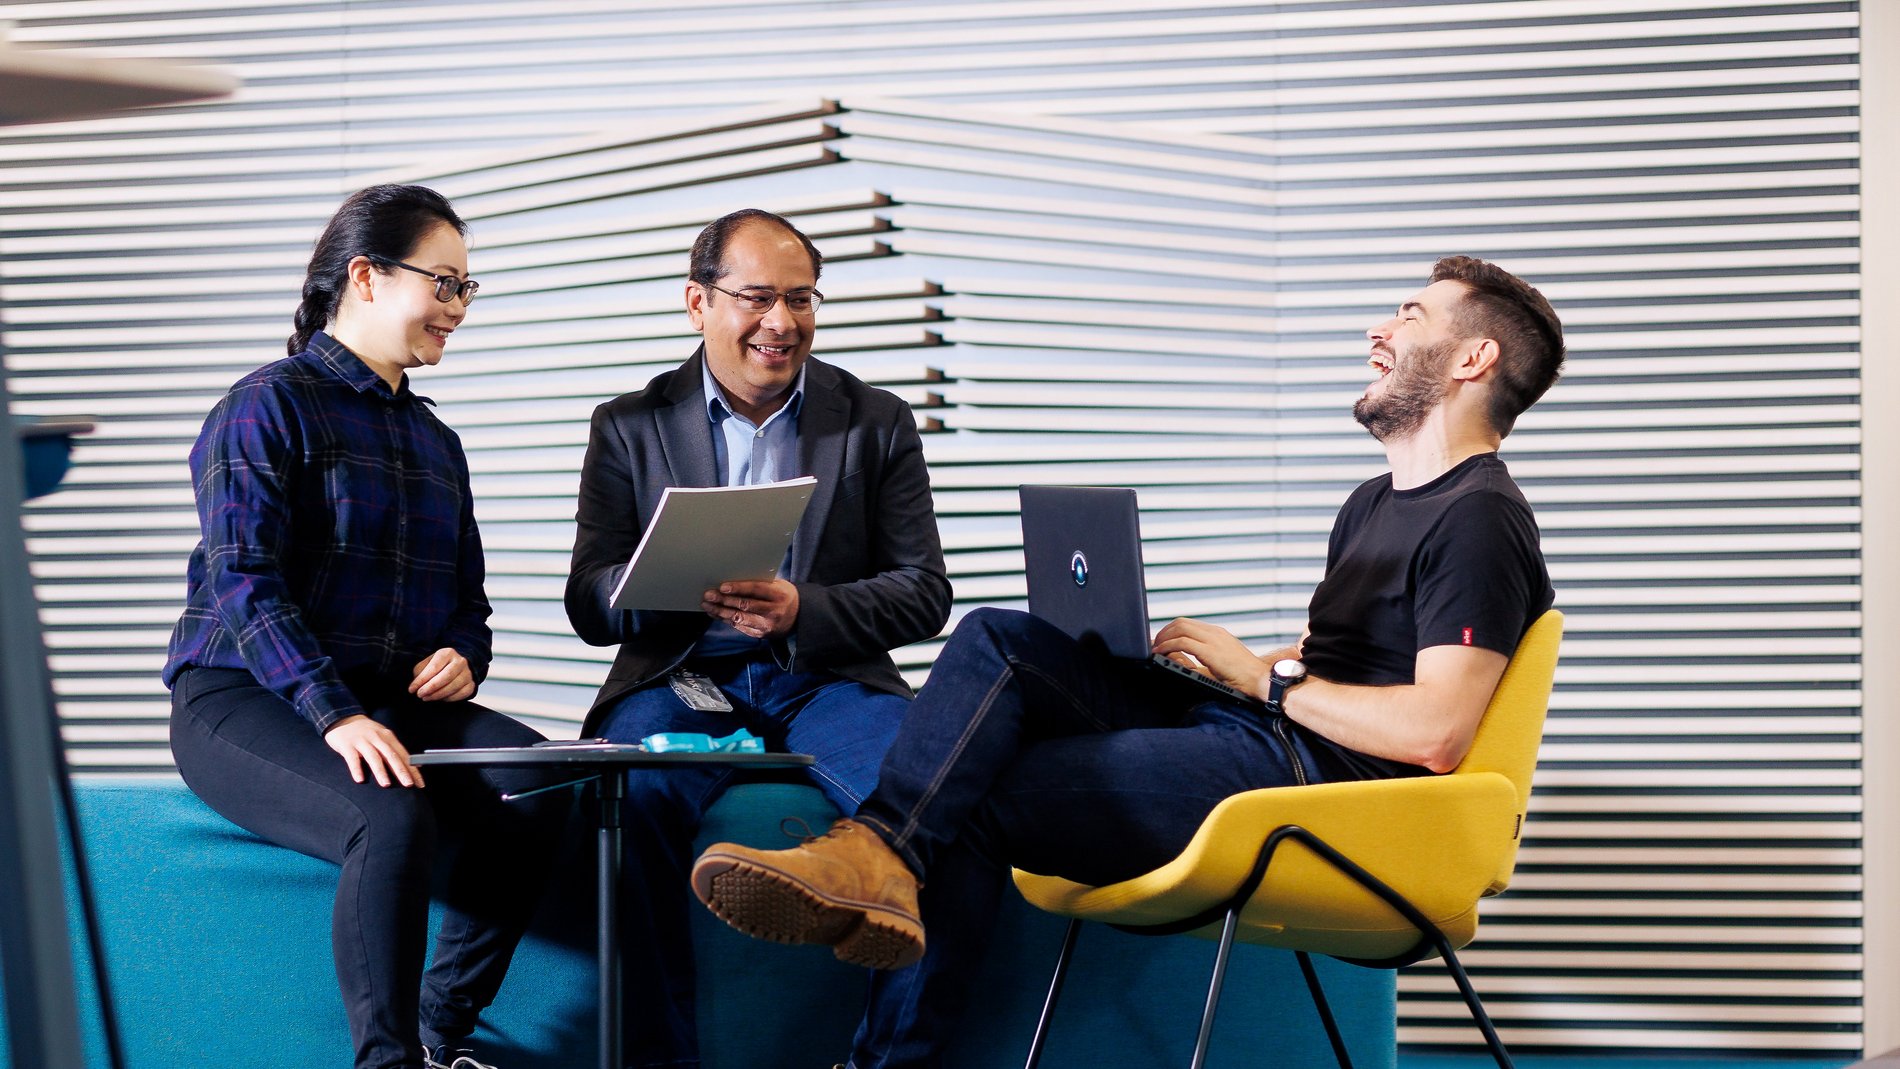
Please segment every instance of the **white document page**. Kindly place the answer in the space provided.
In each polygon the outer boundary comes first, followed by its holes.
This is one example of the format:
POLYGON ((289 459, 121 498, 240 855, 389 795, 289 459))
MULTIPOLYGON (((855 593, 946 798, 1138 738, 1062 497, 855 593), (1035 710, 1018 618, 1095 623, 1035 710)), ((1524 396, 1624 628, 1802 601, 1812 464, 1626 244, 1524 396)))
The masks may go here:
POLYGON ((610 602, 614 609, 700 611, 703 593, 726 581, 775 579, 814 490, 817 479, 809 476, 774 483, 714 488, 667 488, 610 602))

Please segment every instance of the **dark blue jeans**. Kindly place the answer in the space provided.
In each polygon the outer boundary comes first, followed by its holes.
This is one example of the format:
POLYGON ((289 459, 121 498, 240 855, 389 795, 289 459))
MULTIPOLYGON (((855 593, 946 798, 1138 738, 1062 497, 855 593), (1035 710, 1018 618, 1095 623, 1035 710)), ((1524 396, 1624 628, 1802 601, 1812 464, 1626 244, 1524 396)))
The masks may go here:
MULTIPOLYGON (((644 1069, 698 1065, 694 968, 689 933, 691 844, 705 812, 735 779, 730 768, 635 769, 628 775, 621 913, 628 1064, 644 1069)), ((843 813, 852 813, 875 784, 879 766, 910 701, 827 673, 788 673, 763 653, 689 660, 685 667, 711 678, 735 706, 732 713, 701 712, 686 707, 663 678, 621 699, 601 722, 601 736, 628 743, 657 732, 702 732, 718 737, 744 727, 765 739, 770 749, 812 754, 816 762, 803 772, 843 813)))
MULTIPOLYGON (((421 1069, 420 1042, 458 1041, 473 1032, 479 1014, 495 997, 559 847, 571 805, 570 792, 552 792, 504 803, 498 795, 539 787, 547 774, 532 770, 438 768, 427 770, 425 790, 353 782, 345 762, 293 708, 243 670, 189 668, 174 682, 171 744, 179 771, 193 792, 224 817, 273 843, 341 865, 332 921, 333 955, 359 1069, 421 1069), (440 828, 452 830, 457 846, 433 962, 423 971, 432 873, 440 828)), ((409 750, 530 745, 544 737, 518 721, 470 702, 426 704, 397 686, 353 688, 371 717, 394 732, 409 750)), ((258 1036, 259 1048, 270 1048, 272 1037, 258 1036)))
POLYGON ((935 1067, 966 1003, 1011 866, 1092 884, 1116 882, 1154 869, 1179 855, 1215 804, 1248 789, 1362 777, 1348 755, 1283 719, 1270 721, 1249 706, 1201 697, 1210 691, 1084 647, 1056 628, 1022 612, 980 608, 963 619, 933 667, 880 771, 877 788, 858 810, 858 817, 878 830, 924 881, 920 903, 927 936, 926 956, 912 968, 874 974, 867 1012, 853 1045, 852 1069, 935 1067))

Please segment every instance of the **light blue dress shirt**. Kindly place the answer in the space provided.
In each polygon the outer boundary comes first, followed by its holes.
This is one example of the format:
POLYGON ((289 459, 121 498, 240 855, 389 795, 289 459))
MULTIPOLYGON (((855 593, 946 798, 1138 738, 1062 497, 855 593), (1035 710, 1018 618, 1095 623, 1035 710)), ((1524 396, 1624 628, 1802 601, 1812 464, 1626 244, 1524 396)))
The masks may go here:
MULTIPOLYGON (((755 485, 798 477, 798 418, 802 403, 806 372, 802 367, 785 404, 758 425, 732 410, 708 365, 702 360, 703 385, 717 468, 723 486, 755 485)), ((694 656, 718 656, 749 652, 761 646, 763 641, 746 636, 721 619, 712 623, 694 648, 694 656)))

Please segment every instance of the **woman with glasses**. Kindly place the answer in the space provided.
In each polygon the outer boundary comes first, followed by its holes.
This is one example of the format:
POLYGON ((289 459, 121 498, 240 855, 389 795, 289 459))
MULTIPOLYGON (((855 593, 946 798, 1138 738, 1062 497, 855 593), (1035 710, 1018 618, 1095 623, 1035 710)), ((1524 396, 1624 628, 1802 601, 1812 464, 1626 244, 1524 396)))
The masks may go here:
MULTIPOLYGON (((240 379, 210 413, 189 458, 203 535, 188 564, 188 604, 174 632, 163 678, 172 691, 171 742, 180 773, 195 793, 225 817, 272 842, 341 865, 332 926, 334 956, 358 1069, 487 1069, 459 1047, 495 994, 539 893, 568 803, 559 792, 505 803, 504 792, 534 785, 499 771, 437 769, 427 785, 408 755, 424 748, 527 745, 543 739, 534 729, 471 702, 492 658, 482 547, 473 515, 467 462, 458 439, 411 388, 405 370, 438 364, 478 288, 467 276, 466 226, 440 194, 418 186, 384 185, 360 191, 343 204, 315 243, 287 356, 240 379), (479 831, 461 836, 434 961, 423 973, 430 886, 438 829, 479 831)), ((284 1051, 285 1064, 310 1060, 284 1051)))

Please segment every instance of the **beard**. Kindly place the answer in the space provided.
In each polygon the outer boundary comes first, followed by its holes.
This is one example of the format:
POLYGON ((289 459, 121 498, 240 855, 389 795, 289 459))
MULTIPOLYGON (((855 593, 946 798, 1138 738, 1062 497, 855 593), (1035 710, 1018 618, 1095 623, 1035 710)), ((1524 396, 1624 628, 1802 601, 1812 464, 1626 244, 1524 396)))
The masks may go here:
POLYGON ((1378 442, 1407 437, 1417 432, 1432 412, 1446 397, 1449 387, 1441 372, 1458 343, 1447 341, 1438 345, 1408 350, 1402 357, 1395 353, 1393 369, 1385 376, 1384 386, 1378 396, 1362 396, 1353 406, 1353 416, 1378 442))

